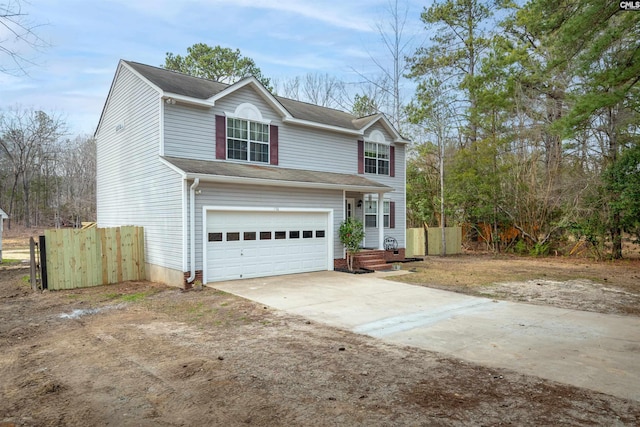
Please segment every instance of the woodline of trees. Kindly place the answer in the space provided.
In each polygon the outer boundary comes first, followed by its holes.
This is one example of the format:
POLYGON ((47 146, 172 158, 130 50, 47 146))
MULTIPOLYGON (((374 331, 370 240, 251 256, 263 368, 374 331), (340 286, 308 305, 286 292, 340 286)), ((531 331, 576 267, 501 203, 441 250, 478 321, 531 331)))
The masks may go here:
POLYGON ((95 184, 96 162, 95 141, 90 136, 79 136, 72 140, 65 138, 65 123, 57 116, 43 112, 16 107, 8 110, 0 110, 0 204, 10 217, 7 226, 10 230, 12 224, 20 224, 26 227, 46 227, 79 226, 84 221, 95 221, 95 184))
POLYGON ((432 42, 412 56, 410 76, 419 86, 408 108, 411 121, 421 133, 412 134, 415 145, 407 166, 408 221, 412 225, 465 224, 478 241, 482 241, 491 250, 541 254, 564 248, 570 253, 586 245, 595 257, 622 258, 622 239, 640 240, 640 162, 640 87, 640 14, 620 10, 618 2, 602 0, 532 0, 525 2, 465 0, 445 0, 425 9, 421 17, 432 42), (445 219, 440 216, 438 179, 439 145, 445 143, 445 219), (454 127, 443 133, 442 93, 448 97, 449 111, 444 123, 454 127))

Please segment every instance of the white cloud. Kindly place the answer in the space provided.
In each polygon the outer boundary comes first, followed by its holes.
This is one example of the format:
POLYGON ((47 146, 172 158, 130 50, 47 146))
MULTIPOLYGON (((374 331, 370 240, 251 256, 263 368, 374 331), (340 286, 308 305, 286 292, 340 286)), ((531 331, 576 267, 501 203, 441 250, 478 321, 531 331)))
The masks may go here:
POLYGON ((364 3, 352 1, 337 2, 333 1, 326 2, 321 2, 317 1, 311 2, 296 0, 218 0, 214 2, 249 8, 256 8, 280 11, 303 16, 307 18, 323 22, 332 26, 364 32, 372 32, 371 25, 367 17, 362 14, 370 7, 372 2, 364 3))

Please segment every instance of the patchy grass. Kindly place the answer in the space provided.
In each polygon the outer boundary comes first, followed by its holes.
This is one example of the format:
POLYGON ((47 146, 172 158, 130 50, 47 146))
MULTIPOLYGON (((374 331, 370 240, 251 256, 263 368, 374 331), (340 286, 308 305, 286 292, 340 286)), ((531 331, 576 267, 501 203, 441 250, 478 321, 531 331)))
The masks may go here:
POLYGON ((632 288, 637 289, 640 277, 640 260, 630 260, 598 262, 588 260, 557 257, 535 258, 509 256, 473 255, 461 255, 448 257, 427 257, 424 261, 407 264, 406 268, 412 270, 413 274, 394 277, 393 280, 415 284, 431 286, 453 290, 465 288, 470 289, 503 282, 525 281, 540 279, 561 281, 587 279, 597 283, 603 283, 624 289, 632 288))
POLYGON ((148 293, 144 292, 140 292, 138 293, 123 295, 119 298, 121 301, 128 302, 135 302, 140 301, 148 297, 149 295, 148 293))
POLYGON ((406 265, 413 274, 389 278, 397 281, 489 298, 545 305, 596 312, 640 316, 640 260, 629 260, 598 262, 582 259, 556 257, 536 258, 507 256, 464 255, 441 258, 437 257, 429 257, 423 261, 406 265))

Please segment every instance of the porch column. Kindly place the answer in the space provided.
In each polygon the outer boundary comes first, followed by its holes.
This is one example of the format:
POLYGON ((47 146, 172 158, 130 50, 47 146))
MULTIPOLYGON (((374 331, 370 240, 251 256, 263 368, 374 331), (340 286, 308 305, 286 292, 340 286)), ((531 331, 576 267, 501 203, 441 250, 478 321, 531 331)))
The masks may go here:
POLYGON ((378 193, 377 214, 378 234, 379 232, 378 243, 378 249, 384 250, 384 193, 378 193))

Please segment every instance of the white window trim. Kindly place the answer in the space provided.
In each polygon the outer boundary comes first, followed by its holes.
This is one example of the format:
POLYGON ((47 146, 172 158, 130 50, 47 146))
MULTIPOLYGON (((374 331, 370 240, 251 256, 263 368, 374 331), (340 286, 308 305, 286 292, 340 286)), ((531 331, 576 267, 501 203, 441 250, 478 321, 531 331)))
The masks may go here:
POLYGON ((365 137, 364 141, 374 143, 386 145, 390 145, 390 142, 386 140, 383 133, 380 131, 376 129, 371 132, 368 138, 365 137))
POLYGON ((376 141, 364 140, 364 163, 365 173, 376 175, 390 176, 391 159, 390 150, 390 145, 385 143, 375 142, 376 141), (374 144, 376 148, 376 158, 367 156, 367 144, 374 144), (367 172, 367 167, 366 163, 367 159, 375 160, 376 172, 367 172), (379 156, 380 150, 380 146, 386 146, 388 149, 387 156, 389 157, 386 159, 381 159, 379 156), (379 172, 379 161, 386 161, 388 165, 386 174, 379 172))
MULTIPOLYGON (((378 198, 376 197, 372 197, 371 202, 376 204, 375 212, 371 213, 367 213, 366 204, 370 202, 367 200, 363 201, 364 207, 363 211, 364 217, 364 223, 366 228, 373 228, 378 229, 378 210, 377 206, 378 198), (366 220, 367 216, 374 216, 376 220, 376 226, 366 226, 366 220)), ((387 223, 384 226, 384 228, 390 228, 390 209, 391 205, 390 204, 391 200, 384 197, 383 202, 383 215, 386 221, 382 220, 387 223), (386 205, 387 211, 385 214, 384 209, 386 205)))
POLYGON ((259 109, 254 105, 250 103, 243 103, 238 105, 233 113, 225 111, 225 116, 231 118, 238 119, 242 119, 254 122, 271 125, 272 120, 264 119, 259 109))
MULTIPOLYGON (((247 163, 267 165, 270 164, 271 148, 270 121, 264 121, 252 120, 242 117, 238 117, 231 115, 226 114, 225 123, 225 140, 226 160, 241 163, 247 163), (236 120, 242 120, 247 122, 247 159, 238 159, 229 157, 229 144, 228 118, 236 120), (267 135, 267 142, 257 141, 253 141, 253 143, 261 144, 267 146, 267 161, 261 161, 251 160, 251 146, 252 140, 250 139, 251 131, 251 123, 256 123, 268 126, 267 135)), ((236 139, 235 137, 230 139, 236 139)))

